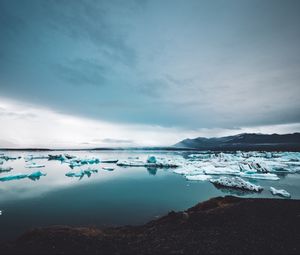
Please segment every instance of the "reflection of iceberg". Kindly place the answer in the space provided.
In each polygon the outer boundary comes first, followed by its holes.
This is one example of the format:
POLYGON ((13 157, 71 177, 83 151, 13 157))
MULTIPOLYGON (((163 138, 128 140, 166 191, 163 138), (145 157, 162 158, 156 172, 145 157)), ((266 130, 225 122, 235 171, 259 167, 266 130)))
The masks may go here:
POLYGON ((239 177, 221 177, 217 179, 210 179, 210 182, 217 186, 232 188, 237 189, 253 191, 259 192, 263 190, 263 189, 261 186, 255 185, 242 179, 239 177))
POLYGON ((147 170, 149 174, 154 176, 154 174, 155 176, 157 172, 157 168, 155 167, 147 167, 147 170))
POLYGON ((99 171, 95 169, 87 169, 85 170, 81 170, 78 172, 69 172, 65 174, 68 177, 79 177, 80 179, 81 180, 85 175, 89 177, 90 177, 92 173, 96 173, 99 171))
POLYGON ((14 168, 10 167, 0 167, 0 173, 3 172, 8 172, 12 170, 14 168))
POLYGON ((35 172, 31 174, 22 174, 22 173, 11 175, 5 176, 0 178, 0 181, 8 181, 21 179, 28 178, 35 181, 35 180, 39 180, 41 176, 45 176, 47 175, 39 171, 38 171, 36 172, 35 172))
POLYGON ((283 197, 289 198, 291 197, 290 192, 289 194, 286 190, 282 189, 275 189, 274 187, 270 187, 270 191, 273 195, 277 195, 283 197))

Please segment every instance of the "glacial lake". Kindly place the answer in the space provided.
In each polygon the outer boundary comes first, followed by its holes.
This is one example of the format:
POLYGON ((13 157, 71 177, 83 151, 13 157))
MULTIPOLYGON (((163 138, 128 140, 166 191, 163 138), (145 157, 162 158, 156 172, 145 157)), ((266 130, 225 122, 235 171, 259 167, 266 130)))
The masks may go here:
MULTIPOLYGON (((164 168, 128 167, 118 166, 114 163, 101 163, 71 168, 68 163, 57 160, 35 159, 25 162, 25 158, 29 155, 67 154, 76 156, 78 158, 96 158, 101 160, 114 159, 131 161, 137 159, 146 162, 150 155, 180 163, 188 161, 192 163, 199 159, 188 156, 197 152, 177 151, 139 151, 114 150, 110 151, 49 151, 43 152, 21 151, 2 151, 3 155, 11 157, 22 157, 15 160, 2 160, 1 168, 10 167, 14 168, 9 172, 0 172, 0 177, 21 173, 28 174, 38 171, 47 174, 36 180, 28 178, 0 182, 0 241, 14 238, 30 228, 54 225, 89 226, 103 227, 108 226, 133 225, 142 224, 164 215, 173 210, 177 211, 184 210, 200 202, 213 197, 232 194, 245 197, 280 198, 272 195, 269 190, 270 186, 287 190, 291 195, 293 199, 300 199, 300 192, 299 153, 293 153, 293 157, 282 160, 278 156, 276 160, 285 165, 288 159, 295 171, 291 173, 278 173, 279 180, 249 180, 253 183, 261 186, 265 189, 260 193, 235 192, 231 190, 219 189, 208 181, 187 181, 185 176, 174 172, 174 168, 164 168), (83 178, 65 176, 71 171, 76 172, 89 167, 99 171, 83 178), (33 162, 45 166, 41 168, 26 168, 25 166, 33 162)), ((268 162, 273 159, 265 158, 268 162)), ((257 154, 255 158, 260 158, 257 154)))

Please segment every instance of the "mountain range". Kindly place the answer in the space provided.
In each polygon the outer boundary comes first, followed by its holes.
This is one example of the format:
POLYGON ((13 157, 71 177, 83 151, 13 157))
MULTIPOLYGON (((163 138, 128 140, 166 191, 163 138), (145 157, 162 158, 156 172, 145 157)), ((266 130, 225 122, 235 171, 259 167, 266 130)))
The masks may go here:
POLYGON ((183 148, 205 150, 222 150, 220 151, 229 150, 227 151, 236 150, 277 150, 300 151, 300 133, 286 134, 268 134, 246 133, 231 136, 210 138, 200 137, 193 139, 185 139, 174 145, 174 147, 179 148, 183 148))

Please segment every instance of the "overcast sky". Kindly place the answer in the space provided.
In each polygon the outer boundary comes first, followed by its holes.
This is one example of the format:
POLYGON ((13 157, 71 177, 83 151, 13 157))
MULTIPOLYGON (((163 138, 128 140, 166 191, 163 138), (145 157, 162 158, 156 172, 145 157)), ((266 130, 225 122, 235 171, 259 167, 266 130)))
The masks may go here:
POLYGON ((27 146, 56 147, 124 146, 139 145, 171 145, 187 137, 228 135, 244 132, 284 133, 300 131, 300 0, 260 0, 160 0, 92 1, 0 0, 0 146, 22 147, 27 146))

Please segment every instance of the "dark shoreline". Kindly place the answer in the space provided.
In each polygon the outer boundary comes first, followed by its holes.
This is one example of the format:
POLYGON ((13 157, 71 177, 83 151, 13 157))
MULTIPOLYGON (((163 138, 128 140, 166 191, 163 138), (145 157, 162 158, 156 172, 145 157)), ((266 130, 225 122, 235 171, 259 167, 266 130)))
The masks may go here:
POLYGON ((55 226, 44 228, 36 228, 25 233, 15 241, 3 244, 1 249, 3 254, 300 254, 300 200, 243 198, 230 196, 214 198, 199 204, 183 212, 171 212, 167 215, 140 226, 128 226, 104 229, 83 227, 55 226))

